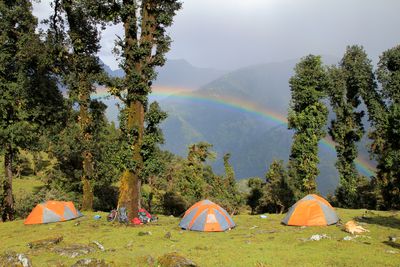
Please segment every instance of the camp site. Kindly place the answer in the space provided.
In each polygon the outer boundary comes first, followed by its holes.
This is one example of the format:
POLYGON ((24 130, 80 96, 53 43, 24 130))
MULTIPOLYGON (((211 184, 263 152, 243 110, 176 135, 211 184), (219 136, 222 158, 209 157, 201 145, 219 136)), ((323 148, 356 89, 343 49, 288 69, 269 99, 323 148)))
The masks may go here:
POLYGON ((0 0, 0 266, 100 266, 180 267, 185 266, 255 266, 400 266, 400 38, 400 1, 393 0, 217 0, 0 0))

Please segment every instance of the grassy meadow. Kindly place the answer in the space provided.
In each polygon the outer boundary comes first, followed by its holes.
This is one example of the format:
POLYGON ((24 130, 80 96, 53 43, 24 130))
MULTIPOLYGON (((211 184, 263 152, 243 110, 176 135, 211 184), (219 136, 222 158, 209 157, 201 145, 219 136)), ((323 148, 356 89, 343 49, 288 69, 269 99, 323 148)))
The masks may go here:
MULTIPOLYGON (((234 216, 237 227, 229 231, 221 233, 210 233, 183 231, 178 227, 179 218, 160 216, 159 221, 146 225, 133 227, 107 222, 105 213, 85 213, 84 217, 69 222, 25 226, 22 220, 0 224, 0 252, 13 251, 25 254, 32 259, 33 266, 69 266, 82 258, 92 258, 103 259, 112 266, 157 266, 157 258, 167 253, 175 252, 190 259, 200 266, 368 266, 400 266, 400 245, 387 243, 388 236, 400 236, 400 214, 392 212, 377 212, 368 213, 368 222, 362 225, 371 231, 348 241, 342 239, 350 235, 337 226, 321 227, 290 227, 279 224, 284 215, 268 215, 267 219, 245 214, 234 216), (27 244, 33 241, 63 235, 63 240, 55 247, 67 247, 74 244, 90 245, 94 240, 100 242, 106 249, 75 258, 59 255, 48 249, 30 249, 27 244), (307 241, 314 234, 325 234, 329 238, 318 241, 307 241), (93 220, 95 214, 103 216, 100 220, 93 220), (140 235, 149 231, 152 235, 140 235)), ((362 215, 365 210, 350 210, 338 209, 339 216, 346 221, 362 215)))
MULTIPOLYGON (((22 220, 0 223, 0 255, 10 251, 26 254, 32 261, 33 266, 70 266, 80 259, 87 258, 103 259, 112 266, 157 266, 157 259, 164 254, 175 252, 193 261, 199 266, 368 266, 400 266, 400 241, 388 242, 388 236, 395 236, 400 240, 400 212, 336 209, 343 223, 355 218, 364 227, 370 231, 359 236, 354 236, 343 231, 341 226, 317 227, 291 227, 280 224, 284 214, 268 214, 266 220, 257 215, 250 215, 245 212, 232 218, 238 226, 230 231, 219 233, 211 233, 184 231, 177 226, 181 218, 159 216, 159 221, 145 225, 133 227, 106 222, 107 212, 85 212, 83 217, 71 221, 41 225, 24 225, 22 220), (59 255, 51 248, 61 248, 73 245, 93 245, 92 241, 97 241, 105 247, 105 252, 100 250, 74 258, 59 255), (29 242, 59 236, 64 237, 60 243, 49 248, 32 249, 27 246, 29 242), (318 241, 307 240, 314 234, 325 235, 329 237, 318 241), (342 239, 347 236, 353 236, 350 242, 342 239), (102 215, 100 220, 93 219, 96 214, 102 215)), ((41 186, 41 182, 33 177, 24 177, 19 179, 14 179, 14 188, 17 199, 41 186)))

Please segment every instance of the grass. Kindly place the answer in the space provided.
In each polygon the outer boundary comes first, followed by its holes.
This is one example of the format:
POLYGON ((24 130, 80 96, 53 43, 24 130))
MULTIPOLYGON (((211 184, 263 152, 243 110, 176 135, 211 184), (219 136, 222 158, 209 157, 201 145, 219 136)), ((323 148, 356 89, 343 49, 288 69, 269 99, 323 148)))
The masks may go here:
MULTIPOLYGON (((279 223, 284 215, 270 214, 267 219, 244 214, 232 217, 238 226, 230 231, 222 233, 209 233, 182 231, 178 226, 179 218, 161 216, 158 222, 136 227, 129 227, 105 221, 107 213, 87 213, 81 219, 60 223, 25 226, 22 220, 12 222, 0 223, 0 254, 9 251, 24 253, 31 258, 34 266, 69 266, 82 258, 94 258, 103 259, 113 266, 146 266, 149 258, 156 259, 167 253, 176 252, 194 261, 200 266, 318 266, 400 266, 400 243, 388 242, 388 236, 397 236, 400 240, 400 212, 368 212, 368 218, 358 219, 370 232, 349 241, 344 241, 343 237, 350 235, 337 226, 321 227, 309 227, 305 228, 284 226, 279 223), (62 235, 64 239, 57 247, 79 244, 89 245, 94 239, 104 245, 106 252, 99 251, 73 259, 44 249, 37 250, 28 248, 27 244, 33 241, 57 236, 62 235), (325 234, 331 238, 318 241, 303 241, 315 234, 325 234), (97 221, 92 218, 95 214, 99 214, 103 217, 97 221), (151 232, 151 235, 140 236, 138 232, 151 232), (164 238, 169 231, 171 238, 164 238), (74 225, 79 221, 79 226, 74 225)), ((13 180, 14 192, 17 199, 43 185, 37 178, 29 176, 13 180)), ((356 218, 361 218, 365 210, 355 210, 337 209, 338 213, 343 222, 356 218)))
MULTIPOLYGON (((400 214, 393 212, 382 212, 374 211, 363 225, 369 232, 351 241, 343 241, 343 237, 349 235, 336 226, 322 227, 309 227, 305 228, 284 226, 279 223, 284 215, 268 215, 268 219, 262 219, 258 216, 244 215, 233 216, 237 227, 230 231, 221 233, 210 233, 183 231, 178 227, 179 218, 160 216, 159 221, 148 225, 133 227, 128 227, 113 223, 105 222, 106 213, 85 213, 86 216, 79 219, 80 224, 75 226, 77 220, 52 224, 24 226, 22 220, 0 224, 0 255, 6 251, 13 251, 25 253, 31 258, 34 266, 50 266, 61 265, 69 266, 81 258, 94 258, 102 259, 114 266, 146 266, 147 258, 151 257, 155 259, 164 254, 172 252, 176 252, 194 261, 200 266, 367 266, 399 266, 400 260, 400 247, 388 245, 387 241, 390 234, 400 237, 400 214), (61 235, 65 238, 58 246, 64 246, 72 244, 88 244, 95 240, 103 244, 106 249, 113 249, 103 252, 99 251, 73 259, 64 256, 60 256, 47 250, 33 250, 26 247, 30 241, 61 235), (318 241, 303 241, 315 234, 326 234, 331 238, 318 241), (150 231, 152 235, 138 236, 139 232, 150 231), (92 218, 95 214, 99 214, 103 217, 97 221, 92 218), (164 238, 167 232, 171 233, 171 239, 164 238)), ((352 210, 338 209, 338 213, 342 220, 346 221, 362 215, 365 210, 352 210)))

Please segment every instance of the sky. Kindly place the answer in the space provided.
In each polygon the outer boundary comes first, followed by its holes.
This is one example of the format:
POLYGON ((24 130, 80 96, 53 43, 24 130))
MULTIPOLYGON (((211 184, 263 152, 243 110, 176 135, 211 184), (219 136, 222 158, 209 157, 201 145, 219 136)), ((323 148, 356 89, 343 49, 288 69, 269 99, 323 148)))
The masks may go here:
MULTIPOLYGON (((194 66, 230 70, 251 65, 272 62, 278 62, 301 57, 311 54, 333 56, 339 58, 343 55, 347 45, 363 45, 370 58, 376 62, 382 52, 400 43, 400 17, 397 13, 400 9, 400 0, 182 0, 183 8, 178 12, 173 25, 168 31, 173 40, 170 51, 167 55, 167 59, 184 59, 194 66)), ((123 36, 122 25, 115 25, 107 28, 102 34, 100 58, 113 69, 119 68, 112 51, 116 36, 123 36)), ((40 19, 46 18, 51 12, 49 5, 50 0, 43 0, 38 4, 34 4, 34 14, 40 19)))

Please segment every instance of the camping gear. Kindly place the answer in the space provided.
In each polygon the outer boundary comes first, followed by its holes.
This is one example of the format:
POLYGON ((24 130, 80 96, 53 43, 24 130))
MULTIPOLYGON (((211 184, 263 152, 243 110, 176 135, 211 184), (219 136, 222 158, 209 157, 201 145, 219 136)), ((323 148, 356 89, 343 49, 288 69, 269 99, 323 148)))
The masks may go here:
POLYGON ((209 200, 204 200, 196 203, 187 210, 179 225, 182 228, 188 230, 199 231, 214 232, 225 231, 236 226, 229 214, 223 208, 209 200))
POLYGON ((138 218, 141 222, 146 224, 146 223, 159 220, 158 219, 158 217, 154 215, 152 215, 146 210, 142 208, 138 210, 138 218))
POLYGON ((131 220, 132 224, 136 225, 140 225, 144 223, 137 217, 136 217, 131 220))
POLYGON ((109 222, 114 221, 117 216, 117 210, 113 209, 114 210, 111 210, 109 214, 107 216, 107 221, 109 222))
POLYGON ((34 208, 24 222, 24 224, 39 224, 65 221, 77 218, 83 216, 78 209, 77 210, 72 202, 56 201, 47 201, 47 202, 39 204, 34 208))
POLYGON ((120 209, 119 207, 117 214, 118 222, 122 223, 126 223, 127 224, 129 222, 126 209, 125 207, 121 207, 120 209))
POLYGON ((311 194, 306 196, 294 204, 289 210, 282 222, 287 225, 300 226, 324 226, 333 224, 337 223, 339 219, 333 207, 323 198, 315 194, 311 194))

